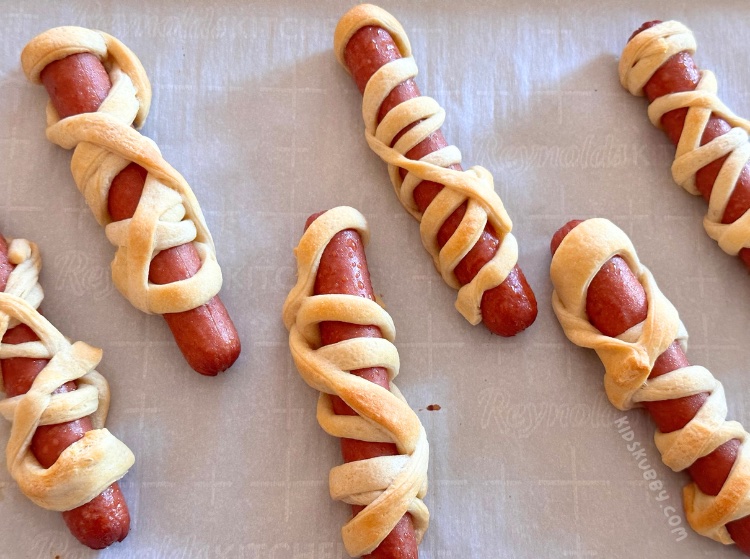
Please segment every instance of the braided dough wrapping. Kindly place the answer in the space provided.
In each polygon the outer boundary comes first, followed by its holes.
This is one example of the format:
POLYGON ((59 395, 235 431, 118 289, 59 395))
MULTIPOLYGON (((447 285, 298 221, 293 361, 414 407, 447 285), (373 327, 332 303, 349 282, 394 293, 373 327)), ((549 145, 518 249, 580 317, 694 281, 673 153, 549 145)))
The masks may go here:
POLYGON ((145 312, 158 314, 182 312, 203 305, 219 292, 222 282, 221 270, 216 259, 214 244, 197 200, 184 178, 165 161, 155 143, 136 131, 145 121, 151 103, 151 88, 144 69, 135 54, 114 37, 102 32, 71 26, 51 29, 34 38, 23 50, 21 60, 25 74, 33 83, 40 83, 40 72, 50 63, 75 53, 90 52, 99 58, 107 70, 112 84, 111 90, 97 112, 74 115, 61 120, 50 102, 47 106, 47 138, 65 149, 75 148, 71 163, 74 180, 100 225, 104 226, 107 237, 117 250, 112 266, 112 277, 117 288, 135 307, 145 312), (108 191, 113 179, 132 161, 148 171, 142 196, 133 218, 112 223, 107 208, 108 191), (148 274, 151 259, 160 251, 190 242, 194 243, 202 262, 200 270, 190 278, 162 285, 149 283, 148 274))
MULTIPOLYGON (((0 340, 8 329, 22 323, 31 328, 40 340, 18 344, 0 344, 0 359, 19 357, 50 360, 27 393, 0 401, 0 414, 13 424, 6 450, 7 467, 23 493, 36 504, 48 510, 65 511, 76 508, 92 500, 113 483, 123 477, 134 463, 134 456, 128 447, 104 428, 110 400, 108 382, 93 368, 100 362, 102 351, 81 342, 71 343, 45 318, 35 310, 43 298, 42 288, 37 282, 41 263, 36 245, 20 238, 10 242, 9 259, 16 266, 10 275, 5 292, 0 293, 0 340), (38 426, 70 422, 90 415, 94 429, 62 452, 57 461, 48 469, 42 468, 30 450, 31 441, 38 426), (53 394, 56 389, 69 381, 77 381, 78 389, 69 393, 53 394)), ((0 391, 4 390, 0 374, 0 391)))
POLYGON ((476 166, 462 172, 448 167, 461 162, 461 153, 457 147, 449 146, 434 152, 417 161, 407 158, 405 154, 441 127, 445 119, 445 111, 434 99, 423 96, 402 103, 391 109, 378 125, 377 118, 381 104, 391 91, 402 82, 416 76, 418 72, 407 35, 400 24, 390 13, 376 6, 363 4, 349 11, 340 21, 335 31, 334 48, 338 60, 345 68, 344 53, 347 43, 358 30, 367 26, 381 27, 391 34, 403 58, 387 63, 372 76, 364 90, 362 112, 365 125, 365 137, 370 148, 387 164, 391 181, 400 202, 409 213, 419 221, 422 243, 433 258, 433 262, 447 284, 458 290, 455 307, 473 326, 483 321, 480 307, 483 293, 501 284, 517 263, 518 249, 516 239, 511 233, 512 223, 494 187, 493 176, 484 167, 476 166), (455 268, 479 239, 488 220, 495 230, 501 243, 494 257, 479 272, 472 281, 462 287, 454 273, 455 268), (413 190, 424 180, 439 183, 445 186, 424 213, 419 212, 413 198, 413 190), (438 231, 447 218, 467 200, 468 207, 459 227, 441 250, 437 238, 438 231), (393 140, 399 132, 411 125, 415 125, 392 146, 393 140), (402 181, 399 172, 400 167, 408 172, 402 181))
MULTIPOLYGON (((722 250, 731 255, 737 255, 742 248, 750 247, 750 211, 731 224, 721 224, 722 217, 742 171, 750 158, 750 143, 748 137, 750 122, 737 116, 718 99, 716 77, 711 71, 703 70, 696 90, 668 94, 656 99, 648 108, 649 120, 660 129, 663 115, 677 109, 687 108, 688 112, 672 166, 672 175, 675 182, 694 195, 700 194, 695 185, 695 175, 701 168, 714 161, 728 155, 715 181, 710 197, 708 211, 704 219, 704 227, 711 238, 717 241, 722 250), (712 113, 733 126, 731 131, 701 146, 701 139, 712 113)), ((634 95, 644 96, 643 89, 655 72, 672 56, 683 51, 693 54, 697 48, 693 33, 680 22, 667 21, 639 33, 626 45, 619 63, 620 83, 634 95)))
POLYGON ((657 287, 652 275, 640 262, 631 242, 624 232, 606 219, 591 219, 579 224, 565 237, 553 257, 550 271, 554 287, 552 298, 553 308, 568 338, 577 345, 595 350, 605 366, 605 387, 611 403, 624 411, 645 402, 677 399, 706 392, 710 396, 692 420, 681 429, 670 433, 655 432, 655 442, 665 464, 675 471, 685 470, 698 459, 709 454, 731 439, 738 439, 741 443, 735 463, 718 496, 705 495, 693 482, 684 488, 683 496, 687 520, 696 532, 725 544, 734 543, 724 525, 750 514, 750 449, 747 444, 748 432, 736 421, 726 421, 727 405, 722 384, 703 366, 688 366, 647 381, 655 360, 676 339, 686 348, 687 334, 675 308, 657 287), (648 302, 647 319, 616 338, 605 336, 589 323, 585 309, 588 286, 601 267, 614 255, 623 257, 645 289, 648 302))
POLYGON ((422 539, 429 522, 429 513, 422 499, 426 492, 429 449, 423 425, 392 381, 390 391, 347 372, 363 368, 385 367, 391 382, 399 373, 399 356, 394 344, 395 328, 390 315, 375 302, 361 297, 340 294, 312 295, 322 252, 336 233, 348 229, 357 229, 366 245, 370 233, 364 217, 354 208, 340 207, 329 210, 315 220, 304 234, 295 250, 298 263, 298 280, 284 303, 283 320, 290 333, 289 344, 296 367, 307 384, 320 392, 317 410, 318 423, 329 435, 366 441, 395 443, 400 454, 347 463, 331 469, 329 481, 331 498, 366 507, 341 529, 346 551, 353 557, 364 555, 375 549, 407 511, 412 514, 417 542, 422 539), (318 324, 325 321, 338 321, 363 325, 378 325, 384 338, 356 338, 321 347, 318 324), (330 395, 340 396, 359 416, 334 415, 330 395))

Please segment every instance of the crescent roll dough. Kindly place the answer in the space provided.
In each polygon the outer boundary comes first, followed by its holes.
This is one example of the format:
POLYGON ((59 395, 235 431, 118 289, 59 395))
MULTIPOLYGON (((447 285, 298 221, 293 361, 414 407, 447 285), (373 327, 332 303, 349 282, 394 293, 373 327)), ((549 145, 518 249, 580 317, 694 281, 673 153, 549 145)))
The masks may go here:
MULTIPOLYGON (((737 116, 718 99, 716 76, 710 71, 702 69, 700 80, 695 90, 667 94, 655 100, 649 105, 648 116, 653 125, 661 129, 661 118, 670 111, 686 108, 687 113, 672 167, 673 180, 692 195, 700 195, 695 184, 696 172, 715 160, 728 156, 716 178, 710 196, 708 210, 703 223, 706 231, 728 255, 737 255, 740 250, 750 246, 750 212, 746 211, 739 219, 729 224, 721 223, 724 212, 742 171, 750 158, 750 144, 748 137, 750 121, 737 116), (701 146, 701 139, 712 114, 733 126, 732 130, 701 146)), ((675 54, 685 51, 693 54, 696 49, 695 37, 688 28, 676 21, 666 21, 639 33, 626 45, 619 63, 620 83, 634 95, 644 96, 643 88, 659 68, 675 54)))
POLYGON ((750 447, 747 443, 748 433, 738 422, 726 420, 727 405, 722 384, 703 366, 688 366, 648 380, 656 358, 677 339, 685 350, 687 346, 687 334, 674 307, 658 288, 651 274, 640 262, 632 244, 624 232, 606 219, 590 219, 573 228, 563 240, 553 257, 550 271, 554 289, 552 297, 553 308, 568 338, 577 345, 595 350, 605 366, 605 388, 611 403, 623 411, 638 406, 643 402, 677 399, 701 393, 709 393, 708 399, 690 422, 681 429, 668 433, 656 432, 655 441, 665 464, 675 471, 684 471, 698 459, 709 454, 729 440, 738 439, 741 443, 737 458, 718 496, 705 495, 694 482, 685 487, 683 496, 687 520, 696 532, 725 544, 734 543, 724 525, 750 514, 750 447), (645 320, 616 338, 605 336, 590 323, 586 314, 586 298, 589 285, 602 266, 616 254, 623 258, 644 287, 648 302, 647 316, 645 320))
POLYGON ((295 251, 298 263, 298 280, 284 303, 283 320, 290 333, 289 344, 296 367, 306 383, 320 392, 317 415, 321 427, 332 436, 375 442, 395 443, 400 454, 347 463, 333 468, 329 477, 331 498, 366 507, 341 529, 345 548, 352 557, 366 555, 376 548, 406 512, 412 514, 417 541, 421 541, 429 521, 429 513, 422 499, 426 492, 429 448, 424 429, 416 415, 392 381, 390 391, 347 372, 363 368, 385 367, 391 382, 399 373, 399 355, 394 345, 395 329, 390 315, 375 302, 361 297, 340 294, 314 295, 313 291, 321 256, 329 242, 338 232, 348 229, 358 230, 365 244, 370 236, 365 218, 354 208, 340 207, 329 210, 317 218, 306 231, 295 251), (378 325, 384 338, 357 338, 322 347, 318 325, 325 321, 337 321, 365 325, 378 325), (331 395, 341 397, 359 415, 353 416, 335 415, 332 406, 331 395))
MULTIPOLYGON (((27 393, 0 401, 0 414, 13 424, 6 450, 7 467, 23 493, 36 504, 48 510, 67 511, 89 502, 110 485, 124 476, 135 461, 129 448, 104 428, 110 400, 108 382, 94 369, 101 359, 102 351, 81 342, 70 343, 49 321, 36 311, 44 295, 37 279, 42 264, 35 244, 17 238, 9 244, 9 261, 16 265, 8 280, 5 292, 0 293, 0 340, 8 329, 21 324, 27 325, 39 337, 38 341, 15 344, 0 343, 0 359, 19 357, 50 360, 38 375, 27 393), (64 450, 56 462, 48 469, 42 467, 31 452, 30 444, 38 426, 68 422, 90 416, 94 429, 64 450), (69 393, 53 394, 56 389, 69 381, 76 381, 78 389, 69 393)), ((0 374, 0 391, 4 390, 0 374)))
POLYGON ((182 312, 203 305, 219 292, 222 282, 222 274, 216 259, 214 244, 197 200, 184 178, 165 161, 155 143, 136 131, 145 122, 151 102, 151 88, 143 67, 135 54, 119 41, 106 33, 78 27, 58 27, 42 33, 27 44, 21 55, 22 66, 29 80, 39 84, 41 71, 50 63, 76 53, 88 52, 98 56, 108 73, 113 87, 97 111, 70 116, 61 120, 50 102, 47 106, 47 138, 65 149, 75 149, 71 163, 74 180, 100 225, 104 226, 107 237, 117 249, 112 265, 112 275, 115 286, 137 308, 145 312, 158 314, 182 312), (107 204, 109 189, 113 179, 132 161, 148 171, 141 199, 132 218, 112 223, 107 204), (190 278, 162 285, 149 282, 148 273, 151 260, 160 251, 190 242, 194 243, 202 262, 200 270, 190 278))
POLYGON ((445 111, 434 99, 423 96, 396 105, 378 125, 378 112, 383 101, 400 83, 416 76, 418 72, 407 35, 400 24, 390 13, 376 6, 364 4, 352 9, 340 19, 335 31, 334 48, 338 60, 345 67, 344 52, 351 37, 360 29, 367 26, 381 27, 391 34, 403 58, 386 63, 369 80, 364 91, 362 112, 365 125, 365 136, 369 146, 388 165, 389 175, 399 201, 409 213, 419 221, 422 243, 433 258, 433 262, 447 284, 458 291, 455 307, 473 326, 482 322, 481 303, 483 293, 501 284, 517 263, 518 249, 516 239, 511 233, 512 223, 494 187, 493 177, 487 169, 477 166, 464 171, 453 170, 449 166, 461 163, 461 153, 456 146, 449 146, 429 154, 418 161, 407 158, 405 154, 440 128, 445 120, 445 111), (462 287, 453 271, 479 239, 488 221, 496 232, 501 243, 494 257, 484 265, 471 282, 462 287), (424 213, 420 212, 413 198, 414 188, 424 180, 445 185, 424 213), (466 212, 457 230, 441 250, 437 237, 439 229, 449 216, 465 202, 469 202, 466 212), (391 147, 394 138, 409 125, 414 126, 391 147), (400 168, 408 172, 402 181, 400 168))

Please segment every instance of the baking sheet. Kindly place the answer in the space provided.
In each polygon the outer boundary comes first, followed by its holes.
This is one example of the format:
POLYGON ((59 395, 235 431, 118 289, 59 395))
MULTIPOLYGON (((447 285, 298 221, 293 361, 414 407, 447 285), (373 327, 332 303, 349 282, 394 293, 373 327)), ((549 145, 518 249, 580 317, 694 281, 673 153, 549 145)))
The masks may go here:
MULTIPOLYGON (((564 337, 550 308, 549 239, 570 218, 600 216, 612 219, 629 235, 691 332, 690 361, 707 366, 725 384, 731 417, 749 424, 746 336, 750 326, 747 271, 719 250, 701 229, 705 205, 673 184, 669 173, 674 148, 647 120, 645 101, 630 96, 617 82, 616 61, 630 33, 647 19, 679 19, 694 30, 698 43, 697 62, 717 73, 722 99, 740 115, 750 114, 747 32, 750 16, 745 3, 623 2, 382 2, 407 29, 420 70, 418 84, 446 108, 445 136, 462 149, 465 163, 487 166, 514 221, 522 266, 540 301, 535 326, 514 339, 501 339, 467 323, 453 308, 454 293, 441 282, 419 241, 417 225, 392 194, 385 167, 364 143, 360 93, 332 55, 334 24, 351 3, 329 2, 5 2, 0 41, 0 161, 0 231, 38 242, 44 258, 45 313, 65 335, 105 348, 102 370, 115 393, 108 427, 132 447, 138 462, 121 484, 134 520, 127 541, 100 553, 101 557, 227 557, 318 559, 346 557, 338 531, 349 515, 349 507, 329 500, 327 471, 341 460, 337 441, 323 434, 314 419, 316 396, 293 369, 279 312, 294 278, 293 252, 308 214, 336 205, 353 205, 367 216, 373 234, 367 252, 374 285, 395 320, 402 367, 398 384, 424 424, 431 443, 430 490, 426 500, 433 518, 420 552, 427 559, 478 557, 741 557, 740 553, 696 535, 686 525, 680 494, 687 477, 667 470, 652 442, 653 426, 643 412, 618 413, 603 396, 601 364, 592 352, 573 347, 564 337), (37 32, 66 23, 99 28, 117 36, 140 56, 155 90, 151 113, 143 130, 190 182, 204 209, 225 275, 222 296, 242 336, 243 354, 232 370, 218 378, 201 378, 186 366, 162 320, 139 313, 116 292, 108 275, 112 250, 68 174, 70 154, 44 139, 45 90, 26 82, 19 65, 20 50, 37 32), (668 497, 658 502, 619 431, 624 416, 668 497)), ((39 509, 23 498, 3 467, 0 472, 0 558, 92 558, 68 533, 59 515, 39 509)), ((0 440, 7 441, 8 425, 1 424, 0 440)))

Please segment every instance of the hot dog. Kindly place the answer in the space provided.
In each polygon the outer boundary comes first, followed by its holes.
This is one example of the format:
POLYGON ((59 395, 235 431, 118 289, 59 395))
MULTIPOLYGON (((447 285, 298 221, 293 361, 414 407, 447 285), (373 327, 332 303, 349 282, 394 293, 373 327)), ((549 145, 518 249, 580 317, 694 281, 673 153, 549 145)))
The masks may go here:
MULTIPOLYGON (((427 178, 440 174, 441 165, 454 174, 444 179, 459 189, 465 188, 459 154, 456 161, 446 159, 435 168, 426 170, 403 163, 392 165, 391 178, 403 205, 420 221, 423 240, 447 282, 455 288, 468 285, 492 259, 505 251, 515 252, 515 242, 510 233, 510 220, 505 218, 500 226, 465 213, 474 198, 464 199, 455 209, 444 207, 445 195, 438 197, 445 187, 443 183, 427 178), (453 258, 444 258, 457 242, 464 248, 453 258), (406 184, 417 176, 417 182, 412 195, 405 192, 406 184), (434 235, 426 229, 427 222, 439 221, 444 217, 443 221, 429 226, 435 228, 434 235), (469 232, 468 224, 477 219, 481 222, 469 232)), ((352 75, 359 89, 365 96, 365 105, 374 104, 366 90, 374 75, 380 75, 390 65, 409 57, 408 39, 400 25, 390 14, 374 6, 362 5, 354 8, 342 17, 336 30, 335 47, 339 60, 352 75)), ((508 254, 495 280, 483 286, 473 303, 476 309, 458 308, 473 325, 482 320, 489 330, 501 336, 513 336, 532 324, 538 312, 534 294, 516 263, 516 254, 508 254)), ((439 152, 444 154, 450 149, 437 124, 421 139, 399 150, 398 142, 409 132, 433 116, 425 114, 398 130, 390 141, 376 148, 368 137, 371 146, 382 157, 399 158, 393 153, 386 155, 380 149, 393 147, 410 160, 429 160, 439 152)), ((376 126, 393 117, 407 102, 420 98, 421 94, 414 80, 405 75, 405 79, 393 87, 378 106, 373 106, 376 126)), ((499 205, 498 213, 508 217, 494 191, 485 194, 499 205)))
MULTIPOLYGON (((623 258, 618 255, 608 260, 595 274, 588 287, 585 297, 585 313, 591 325, 603 335, 614 338, 647 319, 648 301, 644 287, 623 258)), ((740 448, 740 439, 731 438, 711 452, 694 460, 687 470, 699 490, 706 495, 713 496, 719 495, 737 459, 740 448)), ((674 433, 688 425, 709 399, 709 392, 698 392, 689 396, 663 400, 643 401, 642 405, 650 414, 661 433, 674 433)), ((652 380, 690 365, 679 342, 675 339, 655 360, 647 379, 652 380)), ((745 516, 725 524, 731 538, 745 554, 750 555, 750 516, 745 516)), ((583 222, 571 221, 555 233, 550 245, 553 256, 567 235, 583 222)))
POLYGON ((645 23, 631 36, 621 59, 620 74, 622 84, 634 94, 645 95, 651 105, 648 113, 653 123, 662 128, 675 146, 679 145, 687 122, 689 132, 678 151, 672 170, 676 181, 689 192, 701 195, 709 205, 709 212, 704 222, 707 231, 728 254, 736 254, 750 270, 750 231, 739 220, 750 207, 750 168, 747 163, 748 155, 747 135, 742 133, 750 131, 750 123, 737 117, 723 106, 716 95, 713 73, 699 70, 692 56, 695 50, 694 38, 689 30, 676 22, 662 22, 657 20, 645 23), (695 158, 698 146, 716 149, 700 158, 695 158), (730 138, 729 133, 739 135, 726 146, 719 145, 730 138), (719 191, 719 195, 711 199, 713 190, 719 191), (697 92, 687 97, 684 92, 697 92), (663 54, 655 54, 660 49, 663 54))
MULTIPOLYGON (((218 295, 214 295, 203 304, 182 311, 162 313, 181 351, 192 368, 201 374, 213 376, 229 368, 238 357, 241 349, 238 335, 229 314, 218 295)), ((59 118, 63 119, 86 113, 96 113, 109 94, 112 85, 109 74, 98 57, 90 52, 78 52, 52 61, 36 70, 50 97, 51 102, 59 118)), ((111 180, 106 201, 109 221, 117 222, 133 218, 140 202, 149 170, 132 161, 111 180)), ((148 281, 157 286, 189 279, 196 275, 203 265, 201 257, 193 242, 159 250, 151 261, 148 270, 148 281)))
MULTIPOLYGON (((375 300, 361 236, 354 230, 349 229, 336 234, 328 244, 321 258, 314 289, 314 294, 344 293, 375 300)), ((411 515, 406 513, 390 533, 367 558, 376 559, 410 559, 418 557, 418 549, 411 515)), ((349 323, 326 321, 320 323, 321 343, 326 346, 343 340, 361 337, 383 338, 378 327, 370 325, 356 325, 349 323)), ((343 437, 340 442, 344 461, 351 462, 381 456, 391 456, 399 454, 395 444, 360 441, 343 437)), ((350 373, 366 379, 390 391, 390 384, 386 369, 381 366, 350 371, 350 373)), ((357 415, 339 396, 332 397, 334 412, 338 415, 357 415)), ((307 219, 305 230, 319 216, 322 212, 307 219)), ((353 505, 353 515, 358 514, 364 507, 353 505)))
POLYGON ((306 232, 297 248, 299 279, 284 305, 284 322, 290 330, 290 346, 298 368, 306 381, 323 393, 318 408, 318 418, 326 431, 340 437, 344 461, 356 468, 372 466, 371 479, 379 477, 377 464, 384 456, 395 463, 408 457, 410 470, 415 466, 419 473, 403 485, 409 489, 400 496, 391 495, 405 490, 391 478, 381 480, 376 491, 372 491, 372 482, 365 482, 370 489, 355 489, 360 482, 348 482, 346 490, 338 488, 337 476, 331 477, 331 493, 352 504, 354 517, 341 532, 349 555, 379 558, 417 558, 418 544, 427 526, 428 514, 421 500, 425 488, 427 449, 421 425, 391 381, 397 370, 392 347, 392 324, 384 311, 376 305, 366 261, 362 236, 368 234, 361 214, 350 208, 336 208, 310 217, 305 225, 306 232), (367 434, 354 426, 342 430, 331 427, 336 416, 354 418, 361 415, 397 435, 367 434), (331 368, 343 367, 343 361, 365 365, 373 361, 384 366, 352 366, 342 371, 341 378, 331 374, 331 368), (339 355, 327 354, 315 366, 315 352, 327 347, 342 351, 339 355), (367 343, 376 339, 391 347, 384 353, 367 343), (350 384, 346 377, 353 376, 367 382, 350 384), (387 495, 390 502, 378 505, 380 498, 387 495), (402 428, 409 430, 408 443, 403 437, 402 428), (347 342, 353 344, 346 348, 335 348, 347 342), (319 336, 319 343, 311 339, 319 336), (379 389, 367 388, 375 384, 379 389), (317 306, 320 312, 310 309, 317 306))
MULTIPOLYGON (((103 549, 118 541, 122 541, 128 535, 130 524, 128 507, 118 483, 114 482, 97 496, 81 506, 62 512, 63 518, 71 533, 83 544, 93 549, 103 549)), ((85 433, 94 428, 89 416, 58 424, 38 425, 30 444, 31 451, 42 467, 47 469, 53 466, 65 449, 83 438, 85 433)), ((4 392, 9 399, 28 392, 37 376, 48 364, 50 360, 19 357, 12 357, 0 360, 4 392)), ((5 332, 1 343, 12 345, 36 341, 40 339, 30 327, 22 323, 5 332)), ((5 291, 9 277, 15 266, 9 261, 7 241, 0 234, 0 291, 5 291)), ((67 382, 53 392, 61 395, 78 389, 76 382, 67 382)))

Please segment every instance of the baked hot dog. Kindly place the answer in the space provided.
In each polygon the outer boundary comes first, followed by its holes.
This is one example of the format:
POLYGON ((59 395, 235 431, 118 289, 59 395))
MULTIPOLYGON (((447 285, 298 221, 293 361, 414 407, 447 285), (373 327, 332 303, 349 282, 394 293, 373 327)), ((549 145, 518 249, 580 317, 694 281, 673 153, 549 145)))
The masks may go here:
MULTIPOLYGON (((118 441, 113 448, 121 456, 113 462, 110 457, 103 461, 97 473, 86 472, 85 461, 97 461, 103 458, 99 455, 112 441, 95 443, 89 452, 81 452, 81 445, 92 444, 91 439, 78 443, 95 428, 101 429, 106 414, 109 396, 105 381, 100 377, 96 381, 104 383, 100 393, 107 402, 97 406, 98 394, 89 395, 87 404, 89 411, 93 402, 95 419, 84 411, 75 411, 74 403, 66 406, 73 410, 70 421, 54 422, 53 418, 45 419, 36 429, 27 445, 30 455, 17 445, 17 433, 23 433, 33 400, 23 395, 41 390, 36 377, 44 371, 46 382, 50 383, 49 359, 40 357, 60 352, 51 351, 57 345, 48 335, 60 335, 32 309, 41 302, 42 292, 36 281, 40 264, 36 246, 22 240, 15 240, 9 257, 8 242, 0 235, 0 312, 17 322, 24 315, 28 320, 4 331, 0 346, 1 388, 8 399, 0 403, 0 411, 15 424, 8 447, 8 464, 13 477, 20 481, 21 490, 41 506, 62 512, 63 518, 71 533, 83 544, 93 549, 102 549, 125 538, 129 532, 130 516, 124 497, 116 481, 97 490, 107 476, 106 468, 115 465, 118 471, 114 478, 120 478, 132 464, 132 453, 118 441), (89 483, 83 504, 71 507, 75 500, 61 503, 48 495, 44 487, 48 483, 54 490, 55 480, 61 476, 54 473, 53 468, 74 470, 79 466, 82 476, 99 477, 89 483), (28 472, 29 465, 21 465, 19 457, 29 461, 32 456, 45 471, 42 475, 28 472), (73 462, 68 452, 60 465, 56 464, 66 450, 75 443, 81 458, 73 462), (23 356, 34 352, 29 343, 39 346, 34 357, 23 356), (42 341, 30 324, 45 335, 42 341), (50 472, 50 482, 43 482, 44 475, 50 472), (17 415, 13 413, 18 408, 23 408, 17 415)), ((51 389, 53 395, 77 392, 78 385, 74 379, 51 389)), ((91 394, 90 377, 99 376, 92 371, 87 375, 79 375, 91 394)), ((68 482, 71 493, 80 492, 82 488, 68 482)), ((92 352, 96 362, 100 351, 85 347, 92 352)), ((64 345, 58 348, 66 352, 64 345)))
POLYGON ((750 467, 745 444, 746 431, 737 422, 725 422, 726 404, 721 384, 703 367, 691 367, 684 353, 687 337, 674 308, 659 291, 650 274, 640 263, 627 237, 610 222, 600 219, 570 222, 556 233, 550 246, 553 256, 551 271, 554 287, 553 306, 567 336, 578 345, 596 349, 606 367, 605 384, 610 401, 621 410, 642 404, 659 427, 655 439, 665 463, 676 471, 686 469, 695 483, 685 487, 684 501, 688 521, 697 532, 726 544, 735 543, 746 554, 750 555, 750 467))
POLYGON ((703 223, 707 232, 729 255, 738 255, 746 266, 750 269, 750 200, 750 143, 748 137, 750 122, 735 115, 718 99, 716 79, 711 71, 698 69, 693 58, 696 46, 692 32, 676 21, 652 21, 644 24, 633 34, 623 52, 619 66, 620 81, 633 95, 646 96, 649 102, 649 118, 655 126, 662 128, 677 148, 672 174, 675 181, 691 194, 702 196, 710 206, 703 223))
POLYGON ((342 456, 347 465, 332 470, 331 491, 333 497, 352 504, 354 517, 342 530, 345 546, 351 556, 408 559, 419 557, 417 547, 427 527, 429 515, 421 499, 425 492, 428 447, 422 426, 391 380, 398 372, 398 358, 393 341, 393 325, 387 313, 375 303, 364 251, 367 232, 365 219, 353 208, 336 208, 308 218, 305 233, 296 250, 299 278, 284 306, 284 321, 290 331, 290 347, 297 366, 306 382, 322 392, 318 407, 318 420, 328 433, 341 437, 342 456))
POLYGON ((50 96, 48 138, 65 147, 75 147, 72 168, 76 182, 112 242, 119 247, 113 265, 113 277, 119 290, 139 309, 163 315, 181 351, 192 368, 204 375, 215 375, 231 366, 240 354, 240 341, 230 316, 217 294, 221 286, 221 272, 216 262, 213 242, 193 193, 182 177, 168 165, 151 141, 130 130, 131 124, 140 127, 147 116, 150 100, 150 85, 140 62, 126 47, 108 35, 80 28, 64 27, 50 30, 32 40, 21 55, 27 78, 44 85, 50 96))
POLYGON ((341 18, 335 32, 334 47, 339 62, 350 72, 363 96, 363 113, 368 144, 388 164, 391 180, 402 205, 419 221, 423 244, 446 282, 460 291, 455 306, 471 324, 484 323, 490 331, 502 336, 513 336, 532 324, 538 313, 534 294, 517 264, 517 243, 510 232, 512 224, 493 186, 491 174, 479 166, 464 172, 460 165, 461 155, 456 147, 448 145, 440 130, 445 114, 433 99, 422 97, 413 78, 417 72, 407 36, 398 21, 389 13, 375 6, 363 4, 352 9, 341 18))

